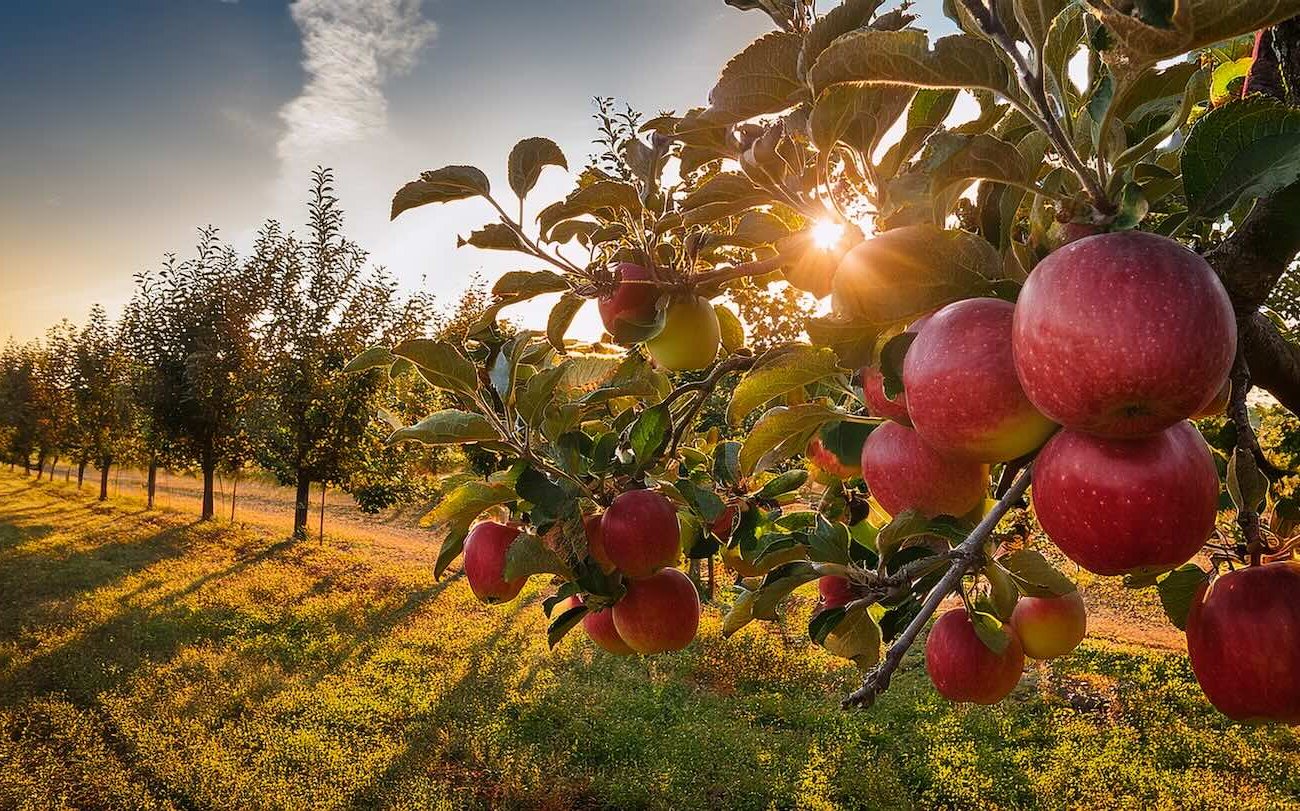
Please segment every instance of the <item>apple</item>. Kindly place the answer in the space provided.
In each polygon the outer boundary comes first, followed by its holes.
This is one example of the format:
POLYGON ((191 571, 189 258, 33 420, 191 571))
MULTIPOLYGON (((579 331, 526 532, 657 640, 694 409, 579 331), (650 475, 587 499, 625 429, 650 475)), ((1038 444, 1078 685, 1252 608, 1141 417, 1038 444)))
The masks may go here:
MULTIPOLYGON (((634 652, 619 636, 612 620, 612 610, 606 609, 589 610, 583 617, 581 623, 587 635, 597 646, 614 655, 629 655, 634 652)), ((556 618, 573 608, 584 604, 579 596, 573 595, 558 603, 552 611, 552 618, 556 618)))
POLYGON ((588 546, 588 554, 601 568, 606 573, 612 572, 616 567, 605 550, 602 531, 602 516, 595 513, 583 515, 583 524, 588 546))
POLYGON ((1231 380, 1226 380, 1213 398, 1193 415, 1193 419, 1201 419, 1223 415, 1228 407, 1231 391, 1231 380))
POLYGON ((517 596, 526 582, 526 577, 508 581, 503 578, 507 551, 520 532, 519 528, 505 525, 490 520, 476 524, 465 539, 463 547, 463 570, 473 592, 477 599, 488 604, 510 601, 517 596))
POLYGON ((1220 488, 1217 471, 1209 448, 1193 424, 1183 421, 1153 436, 1124 440, 1099 437, 1064 429, 1046 443, 1035 462, 1031 492, 1034 511, 1045 533, 1072 561, 1099 575, 1152 574, 1170 570, 1190 560, 1201 548, 1214 528, 1220 488))
POLYGON ((974 298, 951 304, 935 313, 907 350, 903 372, 904 389, 907 393, 907 411, 914 429, 928 445, 945 454, 985 462, 1001 462, 1019 458, 1039 448, 1057 427, 1031 404, 1020 385, 1010 344, 1015 304, 995 298, 974 298))
POLYGON ((854 460, 854 464, 847 463, 826 446, 820 437, 814 436, 805 449, 805 456, 817 469, 840 479, 847 479, 861 476, 860 460, 854 460))
POLYGON ((632 263, 622 262, 614 268, 615 287, 597 300, 598 310, 606 330, 618 343, 627 345, 646 340, 659 333, 664 323, 663 315, 657 305, 661 290, 654 284, 652 273, 646 268, 632 263))
POLYGON ((925 647, 925 661, 928 674, 937 691, 950 701, 989 705, 996 703, 1011 693, 1018 683, 1025 664, 1024 652, 1015 632, 1008 628, 1009 643, 1001 653, 994 652, 977 636, 973 623, 964 608, 954 608, 943 614, 931 628, 925 647))
POLYGON ((649 654, 684 649, 695 637, 698 629, 700 614, 699 596, 694 584, 683 572, 672 568, 664 568, 647 578, 628 581, 626 594, 612 608, 613 623, 619 635, 631 649, 638 653, 649 654))
POLYGON ((1021 384, 1030 401, 1049 418, 1069 428, 1110 437, 1132 437, 1152 434, 1188 418, 1209 402, 1219 390, 1233 363, 1237 336, 1233 308, 1221 283, 1204 258, 1168 238, 1134 231, 1087 236, 1056 251, 1040 262, 1029 276, 1016 304, 1012 335, 1014 359, 1021 384))
POLYGON ((663 329, 645 342, 651 356, 659 366, 670 371, 689 371, 703 369, 713 362, 718 353, 721 340, 720 324, 712 304, 707 299, 693 295, 672 300, 667 309, 663 329))
POLYGON ((1252 723, 1277 722, 1300 725, 1300 605, 1300 562, 1290 560, 1235 570, 1200 588, 1192 601, 1186 627, 1189 659, 1198 682, 1214 708, 1236 721, 1252 723))
POLYGON ((1010 619, 1010 624, 1022 644, 1025 655, 1040 660, 1057 658, 1073 651, 1086 635, 1087 617, 1085 606, 1081 595, 1077 590, 1066 595, 1051 597, 1021 597, 1017 602, 1010 619))
POLYGON ((962 516, 984 503, 988 483, 988 467, 981 463, 944 456, 926 444, 914 430, 894 422, 884 422, 872 431, 865 442, 862 453, 862 472, 870 492, 883 509, 893 516, 912 508, 930 517, 940 515, 962 516))
POLYGON ((895 399, 889 400, 884 391, 884 377, 878 367, 863 367, 860 372, 860 381, 863 389, 864 401, 871 415, 885 419, 889 419, 908 426, 912 424, 908 413, 906 392, 899 392, 895 399))
POLYGON ((677 514, 673 504, 659 492, 651 490, 631 490, 617 496, 602 516, 600 531, 605 555, 612 564, 631 578, 649 577, 663 567, 674 565, 680 557, 680 533, 677 514))
POLYGON ((845 577, 833 575, 819 577, 818 584, 819 593, 825 608, 832 608, 846 605, 862 596, 857 585, 845 577))

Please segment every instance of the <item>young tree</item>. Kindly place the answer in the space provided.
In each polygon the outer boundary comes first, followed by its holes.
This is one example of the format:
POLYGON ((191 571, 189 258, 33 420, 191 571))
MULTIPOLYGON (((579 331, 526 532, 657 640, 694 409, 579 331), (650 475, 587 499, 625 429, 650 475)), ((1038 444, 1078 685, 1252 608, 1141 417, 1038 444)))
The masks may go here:
POLYGON ((46 459, 50 459, 49 475, 52 480, 61 452, 75 453, 82 440, 76 421, 71 389, 74 348, 78 338, 76 326, 65 319, 48 330, 39 350, 36 367, 37 433, 37 478, 40 478, 46 459))
POLYGON ((26 475, 30 475, 31 456, 38 443, 37 347, 32 344, 18 344, 11 339, 0 353, 0 420, 5 427, 5 453, 10 465, 22 464, 26 475))
POLYGON ((283 482, 296 486, 294 534, 305 535, 311 483, 374 488, 383 469, 374 457, 382 451, 381 438, 371 420, 383 401, 388 378, 380 369, 357 375, 343 373, 348 360, 372 343, 421 334, 430 317, 430 301, 420 294, 404 302, 397 295, 395 282, 383 270, 366 271, 366 253, 343 235, 343 214, 333 193, 333 175, 328 169, 316 169, 309 204, 309 235, 305 241, 282 233, 274 223, 261 230, 251 265, 264 269, 273 284, 266 321, 258 328, 265 364, 263 389, 258 400, 257 459, 283 482))
POLYGON ((578 623, 601 648, 650 654, 689 645, 700 617, 696 591, 673 564, 720 553, 743 579, 723 631, 768 618, 795 587, 818 580, 822 601, 808 628, 812 639, 868 671, 844 706, 871 706, 946 597, 962 599, 928 634, 926 667, 939 692, 954 700, 993 703, 1015 687, 1026 655, 1048 658, 1077 645, 1087 620, 1073 583, 1001 519, 1025 498, 1033 475, 1032 512, 1057 550, 1091 571, 1157 590, 1173 622, 1187 629, 1192 668, 1212 703, 1233 717, 1300 723, 1300 688, 1277 689, 1275 662, 1300 670, 1294 546, 1259 508, 1276 499, 1278 472, 1259 451, 1245 398, 1257 384, 1293 413, 1300 409, 1300 349, 1260 309, 1300 250, 1295 218, 1300 110, 1300 2, 1138 4, 963 0, 945 5, 962 33, 931 42, 907 7, 879 15, 876 0, 848 0, 819 18, 810 2, 729 4, 766 12, 778 26, 726 64, 705 108, 602 128, 603 153, 581 173, 573 192, 526 221, 523 201, 546 166, 568 167, 559 146, 541 137, 522 140, 508 156, 507 177, 520 206, 499 201, 483 171, 457 164, 426 172, 395 194, 392 217, 419 206, 481 196, 500 216, 463 241, 477 248, 516 250, 547 269, 506 273, 493 288, 495 303, 457 340, 367 350, 354 369, 416 366, 451 404, 394 433, 391 441, 480 445, 499 455, 500 469, 447 495, 428 519, 444 538, 438 573, 459 555, 473 592, 490 603, 514 598, 530 574, 556 574, 563 584, 546 603, 552 643, 578 623), (710 301, 750 283, 785 281, 832 304, 804 326, 810 341, 747 347, 736 315, 710 301), (1224 393, 1237 442, 1225 466, 1237 527, 1215 530, 1220 480, 1208 446, 1186 418, 1218 407, 1224 393), (545 293, 562 293, 543 332, 499 330, 500 309, 545 293), (697 430, 700 411, 717 390, 730 392, 726 417, 735 424, 763 411, 742 443, 697 430), (583 299, 596 299, 607 331, 627 352, 563 338, 583 299), (959 96, 979 105, 972 121, 948 123, 959 96), (819 475, 786 466, 805 449, 819 475), (1187 562, 1205 547, 1215 571, 1187 562), (1250 650, 1250 639, 1269 639, 1269 655, 1250 650))
POLYGON ((129 363, 124 350, 121 333, 108 319, 102 307, 95 305, 89 319, 76 338, 70 373, 70 391, 84 454, 94 462, 100 473, 100 500, 107 500, 110 471, 113 464, 131 453, 135 436, 134 402, 130 388, 129 363))

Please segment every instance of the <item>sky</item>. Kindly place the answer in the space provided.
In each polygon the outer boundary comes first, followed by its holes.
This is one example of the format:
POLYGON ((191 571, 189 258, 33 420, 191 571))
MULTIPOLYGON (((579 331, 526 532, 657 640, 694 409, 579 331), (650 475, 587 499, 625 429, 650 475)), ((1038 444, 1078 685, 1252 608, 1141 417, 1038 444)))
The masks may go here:
MULTIPOLYGON (((391 193, 422 170, 449 164, 477 164, 506 194, 505 165, 510 148, 521 138, 542 135, 557 141, 575 169, 584 164, 594 132, 592 96, 614 96, 649 114, 703 105, 725 60, 773 26, 761 12, 741 12, 717 0, 369 0, 44 0, 38 3, 5 3, 0 11, 0 324, 0 337, 33 338, 64 316, 82 322, 95 302, 116 314, 131 294, 134 273, 158 267, 165 254, 190 255, 200 226, 212 225, 237 246, 246 249, 259 225, 270 217, 301 230, 312 166, 332 166, 347 219, 345 230, 408 289, 423 288, 451 303, 478 272, 490 281, 505 270, 531 267, 524 257, 455 247, 456 237, 493 219, 491 209, 480 199, 418 209, 388 222, 391 193)), ((570 189, 573 175, 549 168, 529 200, 529 216, 570 189)), ((923 0, 914 7, 934 30, 951 30, 937 10, 940 0, 923 0)), ((598 320, 588 306, 575 322, 575 332, 591 331, 598 320)), ((547 302, 513 311, 534 320, 547 302)))

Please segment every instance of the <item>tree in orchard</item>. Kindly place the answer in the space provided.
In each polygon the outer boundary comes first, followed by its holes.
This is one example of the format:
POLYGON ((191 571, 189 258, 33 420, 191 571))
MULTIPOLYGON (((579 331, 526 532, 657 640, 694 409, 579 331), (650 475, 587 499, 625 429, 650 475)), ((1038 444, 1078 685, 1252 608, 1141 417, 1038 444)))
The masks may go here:
POLYGON ((0 352, 0 418, 3 422, 6 459, 10 465, 22 464, 25 475, 30 475, 31 456, 37 444, 37 409, 35 391, 37 387, 37 347, 32 343, 20 344, 10 340, 0 352))
POLYGON ((47 330, 39 351, 36 372, 37 387, 34 393, 37 399, 37 479, 41 476, 46 460, 50 460, 49 475, 52 480, 61 453, 74 453, 82 440, 76 424, 71 389, 73 354, 78 337, 76 327, 65 319, 47 330))
POLYGON ((607 651, 652 653, 684 647, 697 628, 699 600, 677 563, 720 553, 741 571, 722 633, 776 617, 783 599, 816 580, 822 597, 809 637, 867 672, 844 706, 871 706, 943 603, 951 603, 926 638, 926 667, 939 692, 955 701, 997 702, 1015 687, 1026 656, 1065 656, 1085 634, 1086 613, 1074 583, 1048 561, 1059 554, 1134 588, 1156 587, 1172 621, 1187 629, 1193 668, 1212 702, 1235 719, 1300 721, 1300 641, 1287 595, 1295 582, 1294 543, 1271 520, 1277 470, 1259 451, 1245 397, 1258 384, 1294 413, 1300 406, 1300 350, 1261 308, 1300 250, 1293 209, 1300 200, 1299 2, 1186 0, 1177 4, 956 0, 945 7, 962 33, 931 41, 907 7, 882 12, 879 0, 848 0, 818 17, 807 2, 727 2, 766 13, 778 26, 727 62, 704 107, 652 119, 579 174, 572 193, 526 217, 525 199, 546 167, 568 168, 561 149, 543 137, 522 140, 507 158, 508 201, 478 168, 449 164, 398 190, 391 213, 481 196, 500 216, 462 241, 477 248, 520 252, 539 268, 502 275, 491 308, 457 340, 369 350, 354 368, 415 366, 452 404, 392 433, 392 442, 475 443, 500 455, 501 469, 452 491, 427 518, 443 538, 438 575, 464 550, 466 575, 481 598, 513 600, 529 576, 551 576, 556 592, 544 601, 552 644, 578 623, 607 651), (743 322, 720 300, 735 286, 786 284, 830 300, 829 314, 806 320, 806 340, 747 347, 743 322), (1228 381, 1233 443, 1224 461, 1236 526, 1215 529, 1220 481, 1212 451, 1188 418, 1212 410, 1228 381), (505 329, 495 317, 512 303, 560 293, 543 331, 505 329), (699 425, 700 410, 718 390, 730 395, 725 417, 735 426, 759 416, 738 442, 699 425), (609 335, 593 345, 564 337, 575 312, 593 298, 609 335), (1001 520, 1027 497, 1048 540, 1026 542, 1001 520), (794 461, 803 451, 822 459, 813 478, 794 461), (979 108, 966 122, 952 117, 959 97, 979 108), (1214 569, 1188 562, 1204 551, 1214 569))
POLYGON ((382 452, 382 437, 370 420, 386 388, 383 373, 345 374, 347 361, 371 344, 421 333, 430 322, 431 300, 420 293, 407 302, 397 297, 395 281, 382 270, 366 271, 367 254, 342 234, 342 211, 333 192, 333 174, 325 168, 313 173, 308 239, 301 240, 269 223, 260 234, 250 264, 264 268, 270 282, 267 319, 258 329, 263 367, 263 383, 257 399, 255 444, 258 462, 286 484, 297 486, 293 534, 305 536, 311 483, 348 485, 354 472, 380 473, 380 467, 367 464, 370 455, 382 452))
POLYGON ((134 399, 130 384, 130 364, 124 349, 121 331, 112 324, 101 307, 96 306, 77 337, 71 372, 71 393, 84 451, 100 473, 100 501, 107 499, 111 466, 134 451, 135 428, 134 399))

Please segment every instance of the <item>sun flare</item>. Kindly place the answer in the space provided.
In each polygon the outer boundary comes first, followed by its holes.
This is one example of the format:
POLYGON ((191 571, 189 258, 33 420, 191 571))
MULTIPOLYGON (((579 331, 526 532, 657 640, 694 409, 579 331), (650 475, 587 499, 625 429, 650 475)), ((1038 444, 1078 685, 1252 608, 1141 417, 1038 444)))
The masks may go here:
POLYGON ((817 247, 823 250, 830 250, 839 242, 844 232, 844 226, 839 222, 824 220, 816 223, 812 228, 812 237, 817 247))

